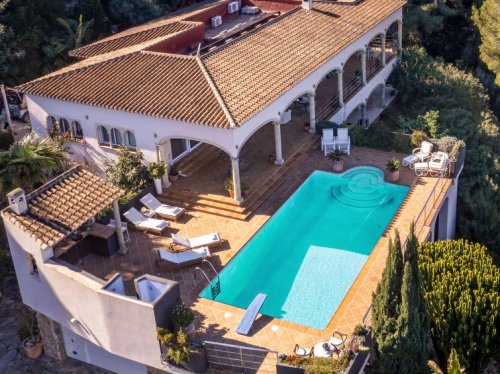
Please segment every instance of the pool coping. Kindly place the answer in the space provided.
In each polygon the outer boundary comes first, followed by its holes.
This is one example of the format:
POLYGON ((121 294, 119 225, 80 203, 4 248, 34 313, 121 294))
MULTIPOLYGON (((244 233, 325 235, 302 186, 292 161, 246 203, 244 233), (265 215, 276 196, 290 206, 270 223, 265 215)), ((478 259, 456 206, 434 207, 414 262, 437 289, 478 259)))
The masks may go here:
MULTIPOLYGON (((384 171, 376 166, 369 165, 350 168, 341 173, 338 173, 317 169, 310 173, 307 177, 281 205, 247 241, 238 249, 227 263, 219 274, 235 259, 246 246, 269 222, 287 203, 293 196, 309 179, 314 173, 341 176, 356 169, 369 168, 382 172, 382 179, 383 183, 401 187, 405 187, 409 188, 404 199, 402 201, 373 247, 364 264, 343 297, 342 300, 330 318, 324 330, 306 326, 293 322, 270 316, 264 315, 265 317, 270 319, 270 323, 277 326, 309 334, 318 337, 324 336, 327 332, 332 332, 339 319, 339 311, 343 311, 349 307, 351 299, 348 306, 346 300, 353 289, 360 288, 360 283, 361 277, 373 260, 377 248, 377 256, 381 250, 385 250, 389 239, 388 234, 402 210, 414 191, 414 183, 410 186, 392 183, 385 180, 384 171)), ((246 309, 203 297, 204 296, 198 295, 210 285, 206 285, 196 292, 199 297, 198 303, 208 306, 215 306, 220 309, 244 313, 246 309)))

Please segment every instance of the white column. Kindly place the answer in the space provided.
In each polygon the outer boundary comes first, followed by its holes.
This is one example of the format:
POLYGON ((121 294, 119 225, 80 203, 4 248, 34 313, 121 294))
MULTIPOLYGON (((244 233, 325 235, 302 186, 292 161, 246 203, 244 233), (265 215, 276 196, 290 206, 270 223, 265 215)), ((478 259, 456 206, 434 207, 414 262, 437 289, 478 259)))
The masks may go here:
POLYGON ((398 20, 398 52, 402 52, 402 45, 403 29, 403 25, 402 20, 398 20))
POLYGON ((237 157, 235 158, 231 157, 232 176, 235 195, 234 194, 234 199, 239 202, 243 201, 242 195, 241 192, 241 184, 239 168, 239 158, 237 157))
MULTIPOLYGON (((165 144, 159 144, 157 145, 156 146, 157 158, 157 162, 159 163, 163 161, 169 165, 170 168, 171 164, 168 160, 168 158, 165 154, 165 144)), ((172 185, 170 181, 169 180, 169 169, 162 178, 162 183, 163 187, 167 188, 171 186, 172 185)), ((170 144, 170 140, 167 140, 167 143, 170 144)))
POLYGON ((309 132, 311 133, 315 133, 316 131, 316 127, 315 108, 315 95, 314 93, 310 93, 309 96, 309 101, 310 127, 309 132))
POLYGON ((366 49, 362 51, 361 61, 362 65, 362 81, 363 85, 365 85, 367 84, 366 67, 366 60, 367 54, 366 49))
POLYGON ((338 90, 339 104, 341 108, 344 106, 344 102, 343 85, 343 71, 344 70, 340 69, 338 71, 337 69, 338 86, 338 90))
POLYGON ((384 108, 386 107, 385 103, 386 99, 386 87, 385 82, 381 87, 381 107, 384 108))
POLYGON ((386 34, 383 34, 381 38, 381 46, 382 52, 381 50, 382 57, 381 55, 382 63, 382 67, 385 67, 386 65, 386 34))
POLYGON ((284 163, 282 152, 281 131, 281 124, 278 122, 274 122, 273 125, 274 125, 275 145, 275 150, 276 158, 275 163, 276 165, 280 165, 284 163))
POLYGON ((115 199, 112 204, 113 212, 115 221, 117 237, 118 237, 119 248, 118 253, 122 255, 126 254, 128 252, 128 248, 126 247, 124 239, 123 232, 121 228, 121 219, 119 210, 118 199, 115 199))

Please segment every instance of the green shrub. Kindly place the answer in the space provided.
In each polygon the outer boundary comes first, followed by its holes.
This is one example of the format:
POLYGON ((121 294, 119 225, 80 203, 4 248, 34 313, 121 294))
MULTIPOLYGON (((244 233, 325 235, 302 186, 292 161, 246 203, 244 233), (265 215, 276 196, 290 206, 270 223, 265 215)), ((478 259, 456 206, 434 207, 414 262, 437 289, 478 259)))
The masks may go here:
POLYGON ((438 139, 431 139, 431 141, 434 145, 433 151, 439 151, 443 152, 450 153, 455 145, 459 140, 456 137, 452 136, 444 136, 438 139))
POLYGON ((450 240, 422 244, 419 250, 419 269, 422 277, 425 294, 431 319, 431 330, 440 351, 446 356, 450 354, 452 347, 456 349, 461 362, 467 367, 468 372, 479 373, 485 366, 491 357, 497 353, 500 346, 500 335, 497 330, 500 323, 500 269, 494 265, 484 246, 463 240, 450 240))
POLYGON ((183 303, 179 304, 173 309, 172 314, 172 319, 174 324, 179 327, 185 327, 189 325, 194 320, 195 316, 194 312, 187 306, 183 303))
POLYGON ((362 146, 389 151, 394 151, 404 153, 411 152, 411 142, 410 137, 400 133, 394 132, 382 125, 377 123, 366 129, 365 129, 360 126, 354 125, 349 128, 350 135, 354 144, 358 146, 362 146))
POLYGON ((317 357, 301 357, 293 355, 286 356, 281 360, 284 364, 303 368, 307 374, 334 374, 343 372, 349 364, 352 357, 352 351, 347 351, 341 358, 337 359, 317 357))
POLYGON ((129 151, 127 147, 121 146, 117 152, 117 160, 106 161, 105 166, 105 170, 106 176, 111 183, 121 188, 126 192, 137 192, 144 188, 150 180, 148 170, 143 161, 143 157, 142 153, 129 151))
POLYGON ((417 148, 421 147, 421 143, 429 138, 427 134, 422 130, 415 130, 411 135, 411 145, 416 148, 417 148))

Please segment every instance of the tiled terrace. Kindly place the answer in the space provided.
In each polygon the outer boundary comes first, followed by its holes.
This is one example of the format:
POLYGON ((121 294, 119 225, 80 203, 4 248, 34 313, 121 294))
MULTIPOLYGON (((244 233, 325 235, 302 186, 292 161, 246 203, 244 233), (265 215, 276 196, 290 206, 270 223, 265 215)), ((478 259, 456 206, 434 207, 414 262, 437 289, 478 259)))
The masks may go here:
MULTIPOLYGON (((244 312, 244 310, 200 298, 197 296, 206 283, 199 274, 195 273, 193 267, 180 270, 170 270, 162 265, 155 265, 156 254, 154 248, 166 248, 171 239, 166 235, 162 237, 131 231, 130 252, 124 256, 115 256, 109 259, 89 254, 80 265, 84 270, 103 278, 108 278, 115 272, 122 272, 128 282, 129 293, 133 291, 130 280, 144 273, 155 274, 181 282, 182 299, 192 306, 197 313, 196 323, 199 329, 199 339, 263 347, 282 352, 291 353, 295 344, 310 346, 319 341, 327 339, 335 329, 349 333, 355 325, 361 322, 366 311, 371 302, 371 295, 381 275, 385 262, 388 236, 384 235, 379 241, 342 303, 332 318, 327 328, 321 331, 284 321, 263 316, 258 317, 250 336, 246 337, 236 334, 235 329, 244 312)), ((305 161, 297 165, 278 189, 268 197, 247 222, 194 211, 179 222, 172 222, 172 231, 187 236, 194 236, 214 231, 218 232, 228 241, 222 247, 213 249, 211 261, 218 271, 225 265, 310 174, 315 169, 331 171, 331 162, 325 158, 317 148, 310 148, 305 161)), ((406 237, 410 223, 419 214, 436 182, 436 178, 416 178, 413 171, 403 168, 399 183, 414 187, 391 223, 391 228, 397 228, 400 232, 403 241, 406 237)), ((345 161, 346 168, 362 165, 371 165, 383 169, 387 159, 404 155, 363 148, 353 147, 351 154, 345 161)), ((437 195, 437 202, 441 201, 450 181, 447 180, 442 193, 437 195)), ((424 227, 419 238, 423 240, 428 235, 428 228, 424 227)))

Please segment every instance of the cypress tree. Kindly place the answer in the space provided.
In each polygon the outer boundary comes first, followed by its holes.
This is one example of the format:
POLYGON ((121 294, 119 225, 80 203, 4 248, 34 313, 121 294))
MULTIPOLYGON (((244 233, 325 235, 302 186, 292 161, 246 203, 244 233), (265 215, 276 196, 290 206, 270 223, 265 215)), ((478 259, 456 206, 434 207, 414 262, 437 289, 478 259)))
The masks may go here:
POLYGON ((397 365, 398 361, 397 352, 397 321, 401 299, 401 289, 403 269, 403 260, 399 232, 396 230, 394 243, 390 239, 386 265, 373 297, 372 324, 374 336, 377 342, 380 355, 378 362, 382 371, 386 373, 392 373, 397 371, 397 365))
POLYGON ((414 233, 414 226, 412 224, 408 238, 404 261, 403 281, 401 291, 401 302, 400 315, 398 320, 399 350, 399 357, 400 363, 398 373, 405 374, 413 374, 428 373, 429 371, 427 363, 429 358, 428 342, 429 340, 429 321, 423 289, 418 268, 418 241, 414 233))

